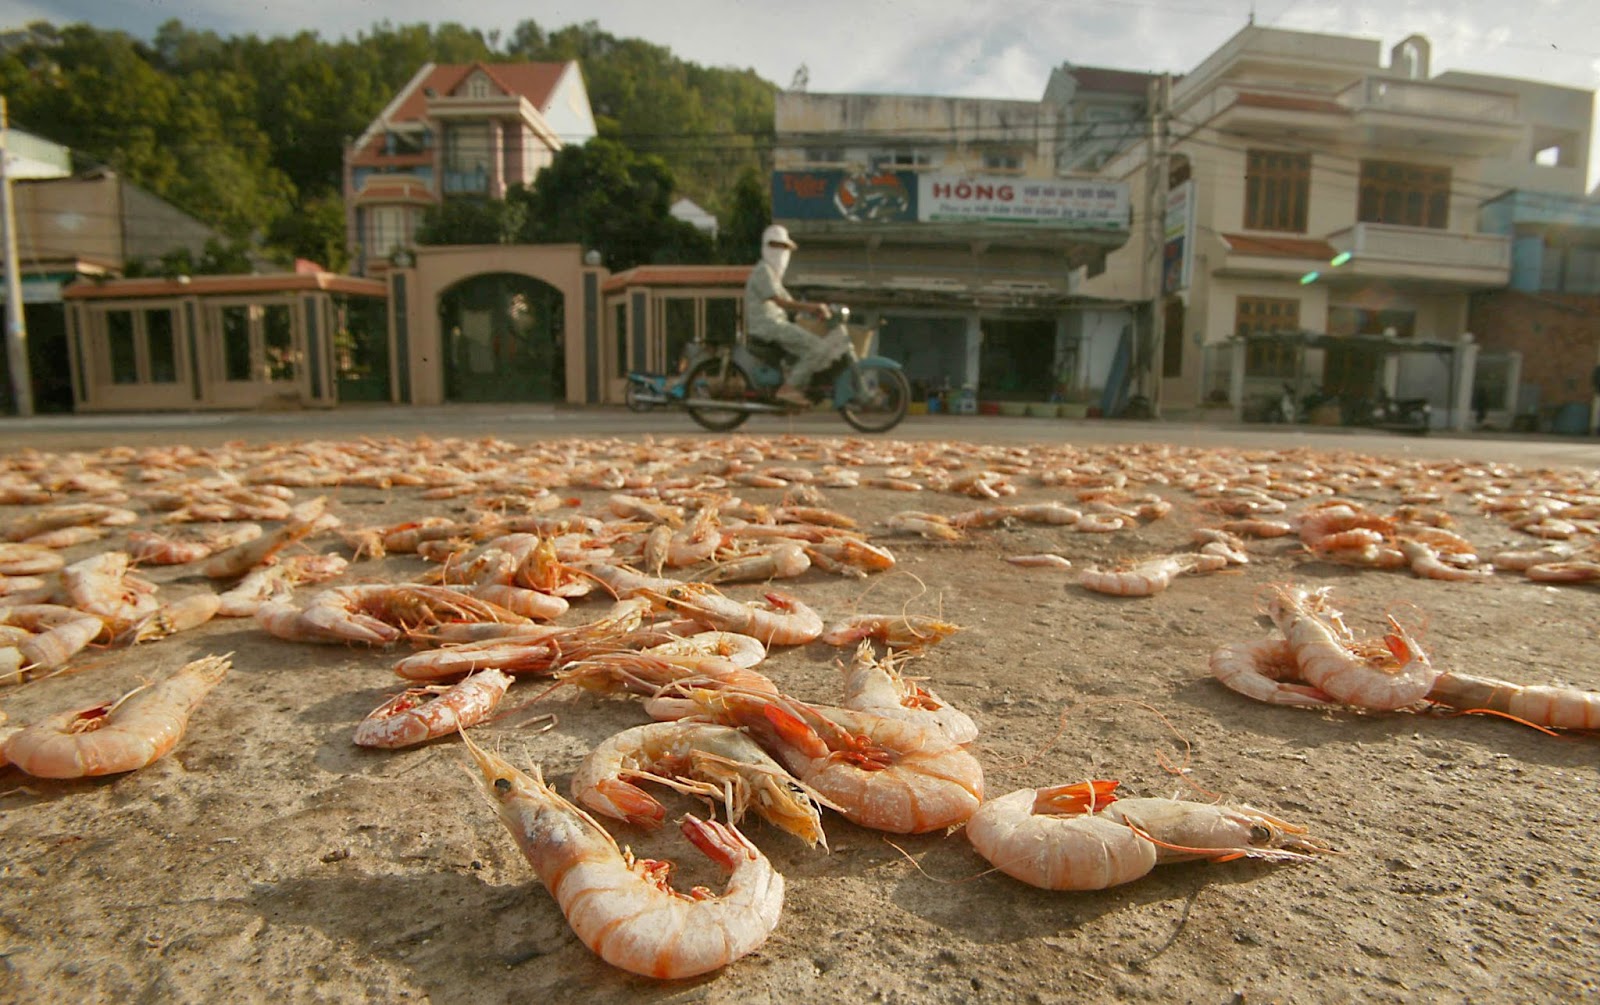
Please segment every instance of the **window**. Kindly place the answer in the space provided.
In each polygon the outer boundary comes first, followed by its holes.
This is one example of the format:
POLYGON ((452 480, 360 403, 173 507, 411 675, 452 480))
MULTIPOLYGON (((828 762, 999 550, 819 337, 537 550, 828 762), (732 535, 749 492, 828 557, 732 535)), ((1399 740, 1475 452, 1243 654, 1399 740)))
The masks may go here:
POLYGON ((411 236, 409 229, 409 212, 404 208, 379 206, 368 211, 368 222, 369 238, 367 248, 369 255, 380 258, 386 257, 396 249, 409 243, 411 236))
POLYGON ((231 381, 247 381, 251 379, 250 322, 248 305, 225 306, 221 310, 221 329, 223 345, 225 379, 231 381))
POLYGON ((685 350, 690 342, 694 341, 696 333, 696 301, 688 298, 671 298, 663 301, 663 326, 665 355, 661 369, 669 373, 676 372, 679 361, 684 357, 685 350))
POLYGON ((138 383, 136 339, 134 327, 134 315, 130 310, 107 311, 106 323, 112 382, 116 384, 138 383))
POLYGON ((292 309, 289 303, 228 304, 216 308, 215 322, 221 334, 223 377, 225 381, 244 382, 262 381, 285 382, 296 380, 300 353, 296 346, 292 309))
POLYGON ((267 379, 272 381, 293 380, 295 375, 295 353, 293 348, 292 323, 289 306, 284 303, 265 306, 262 321, 262 342, 267 379))
POLYGON ((107 351, 111 380, 113 384, 173 383, 177 381, 178 366, 173 311, 169 309, 146 309, 142 310, 107 310, 104 315, 107 351))
POLYGON ((490 83, 484 75, 480 73, 473 76, 468 82, 466 90, 468 98, 488 98, 491 93, 490 83))
POLYGON ((893 169, 911 169, 933 167, 935 163, 932 152, 922 150, 899 150, 880 155, 874 161, 880 168, 893 169))
POLYGON ((837 148, 806 148, 805 153, 805 161, 810 164, 834 164, 843 162, 844 158, 843 152, 837 148))
POLYGON ((983 166, 985 170, 1005 172, 1020 172, 1022 168, 1022 157, 1013 154, 986 153, 983 158, 983 166))
POLYGON ((1362 161, 1360 173, 1358 219, 1363 222, 1443 229, 1448 225, 1451 172, 1449 168, 1397 162, 1362 161))
POLYGON ((629 370, 628 363, 627 341, 626 308, 625 304, 617 304, 614 310, 614 337, 615 377, 626 377, 629 370))
POLYGON ((1245 221, 1246 229, 1280 231, 1306 233, 1310 178, 1310 154, 1250 149, 1247 155, 1245 221))
POLYGON ((163 309, 149 309, 143 312, 144 317, 148 370, 148 379, 155 383, 177 383, 177 361, 172 310, 163 309))
POLYGON ((487 194, 490 146, 490 132, 488 123, 447 125, 445 136, 444 173, 444 190, 446 194, 487 194))
POLYGON ((1247 338, 1251 335, 1299 331, 1299 300, 1241 296, 1237 301, 1235 334, 1246 338, 1246 372, 1247 376, 1292 377, 1296 371, 1295 344, 1285 341, 1247 338))

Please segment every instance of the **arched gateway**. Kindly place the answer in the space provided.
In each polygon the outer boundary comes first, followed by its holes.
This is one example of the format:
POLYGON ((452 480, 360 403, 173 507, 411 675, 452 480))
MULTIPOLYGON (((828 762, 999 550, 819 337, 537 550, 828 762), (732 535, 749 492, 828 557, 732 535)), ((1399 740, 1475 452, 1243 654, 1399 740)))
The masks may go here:
POLYGON ((562 291, 544 281, 513 273, 484 273, 460 281, 443 290, 437 301, 440 334, 443 341, 444 396, 447 401, 476 402, 523 401, 547 402, 565 400, 565 311, 562 291))

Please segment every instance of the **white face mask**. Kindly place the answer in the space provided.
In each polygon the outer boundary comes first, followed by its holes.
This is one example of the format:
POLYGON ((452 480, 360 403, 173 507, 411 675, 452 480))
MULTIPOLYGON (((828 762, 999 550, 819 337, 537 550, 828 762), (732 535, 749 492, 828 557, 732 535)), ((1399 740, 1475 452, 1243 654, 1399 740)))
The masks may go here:
POLYGON ((784 275, 791 256, 791 249, 783 247, 764 246, 762 254, 762 260, 767 263, 780 278, 784 275))

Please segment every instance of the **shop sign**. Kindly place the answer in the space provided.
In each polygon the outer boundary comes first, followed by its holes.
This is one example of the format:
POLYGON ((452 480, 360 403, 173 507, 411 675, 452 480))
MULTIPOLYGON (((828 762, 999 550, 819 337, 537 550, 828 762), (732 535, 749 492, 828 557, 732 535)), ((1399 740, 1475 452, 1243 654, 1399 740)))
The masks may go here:
POLYGON ((917 199, 917 220, 935 223, 960 222, 1014 224, 1051 228, 1109 230, 1126 230, 1129 225, 1129 194, 1125 183, 1017 178, 1005 176, 960 176, 925 174, 918 176, 917 199))

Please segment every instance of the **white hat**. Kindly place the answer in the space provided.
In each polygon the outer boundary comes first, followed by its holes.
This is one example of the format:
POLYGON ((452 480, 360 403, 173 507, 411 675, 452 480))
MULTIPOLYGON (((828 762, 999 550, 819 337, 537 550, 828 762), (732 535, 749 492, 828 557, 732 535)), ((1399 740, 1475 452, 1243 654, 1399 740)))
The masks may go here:
POLYGON ((780 244, 791 249, 797 248, 796 243, 792 240, 785 226, 773 224, 765 229, 762 236, 762 247, 772 244, 780 244))

